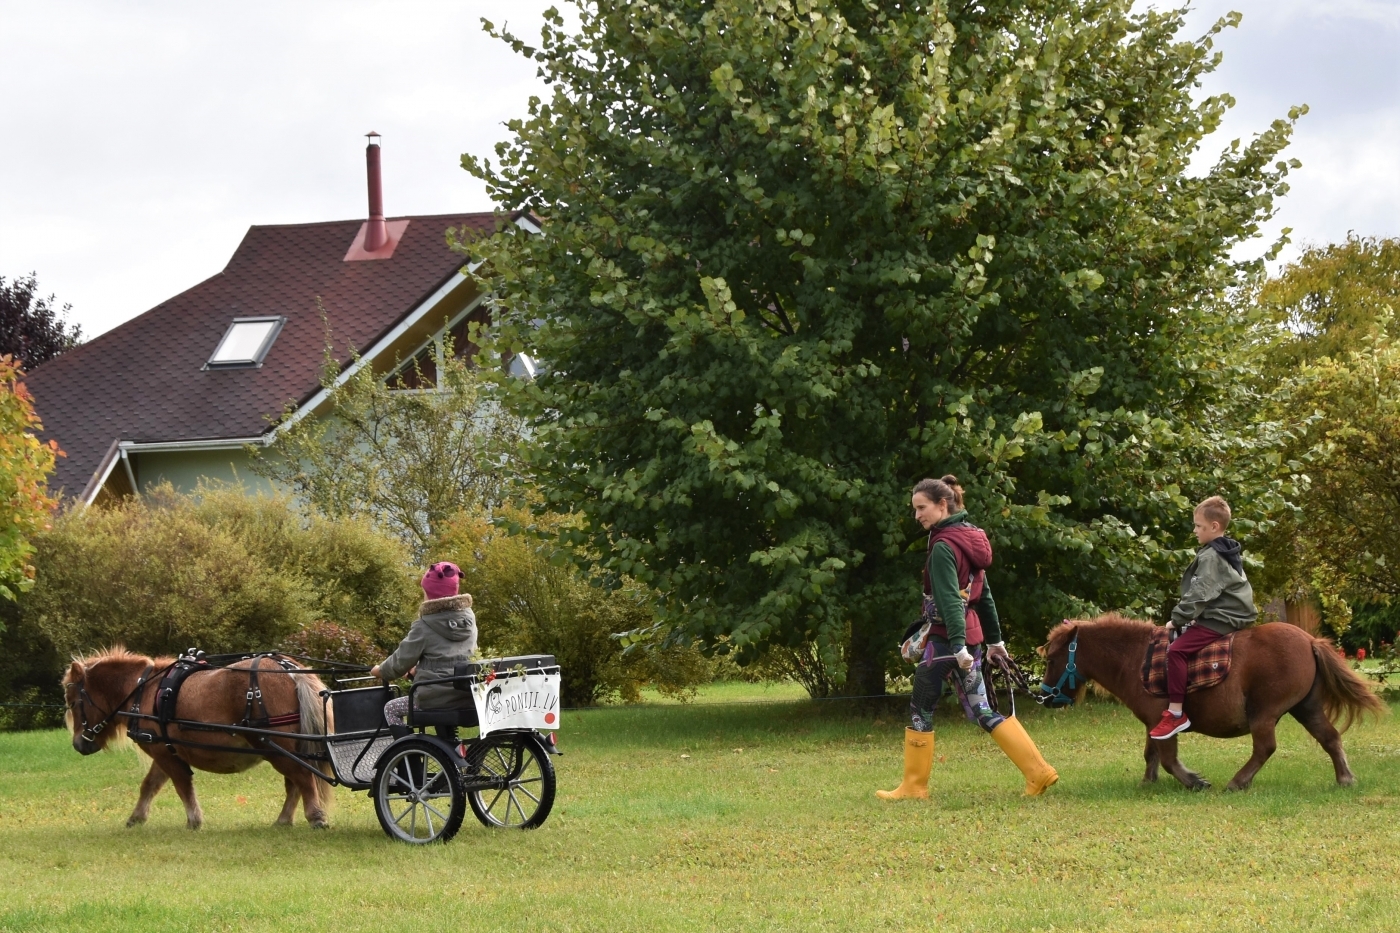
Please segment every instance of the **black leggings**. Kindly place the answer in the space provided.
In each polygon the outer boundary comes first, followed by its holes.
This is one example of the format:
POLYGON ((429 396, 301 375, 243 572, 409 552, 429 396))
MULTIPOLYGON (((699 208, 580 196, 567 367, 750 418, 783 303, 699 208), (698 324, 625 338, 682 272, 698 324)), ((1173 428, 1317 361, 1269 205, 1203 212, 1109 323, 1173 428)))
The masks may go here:
POLYGON ((964 673, 959 667, 950 644, 939 636, 930 636, 924 661, 916 667, 910 706, 911 728, 921 732, 933 732, 933 713, 943 695, 945 684, 951 681, 967 718, 989 733, 1004 721, 1004 717, 990 708, 981 671, 982 646, 968 646, 975 662, 970 670, 964 673))

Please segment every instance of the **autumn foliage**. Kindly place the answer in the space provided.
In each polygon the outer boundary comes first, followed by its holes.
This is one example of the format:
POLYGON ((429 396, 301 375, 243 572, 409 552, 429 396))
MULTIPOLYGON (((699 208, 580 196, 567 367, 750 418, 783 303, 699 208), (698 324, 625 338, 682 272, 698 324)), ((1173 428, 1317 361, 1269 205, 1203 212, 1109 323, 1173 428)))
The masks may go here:
POLYGON ((47 478, 61 452, 54 441, 43 442, 36 436, 42 425, 33 407, 32 398, 21 380, 22 368, 9 354, 0 357, 0 498, 5 504, 6 510, 0 523, 0 595, 13 600, 18 592, 28 590, 32 585, 35 570, 29 559, 35 551, 30 541, 33 535, 48 528, 56 502, 47 494, 47 478))

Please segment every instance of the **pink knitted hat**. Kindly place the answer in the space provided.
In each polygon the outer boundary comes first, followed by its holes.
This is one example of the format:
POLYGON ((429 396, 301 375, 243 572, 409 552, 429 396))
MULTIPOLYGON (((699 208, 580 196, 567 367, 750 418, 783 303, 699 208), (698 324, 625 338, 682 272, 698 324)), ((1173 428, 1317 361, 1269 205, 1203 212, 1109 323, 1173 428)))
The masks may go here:
POLYGON ((459 594, 461 571, 456 565, 450 562, 439 562, 430 567, 421 580, 421 586, 426 598, 430 600, 455 596, 459 594))

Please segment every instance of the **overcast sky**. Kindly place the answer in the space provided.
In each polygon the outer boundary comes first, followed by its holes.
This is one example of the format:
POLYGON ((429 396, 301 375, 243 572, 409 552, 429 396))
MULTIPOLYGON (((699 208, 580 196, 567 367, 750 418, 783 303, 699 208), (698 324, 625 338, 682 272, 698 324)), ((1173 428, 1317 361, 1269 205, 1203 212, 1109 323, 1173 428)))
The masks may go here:
MULTIPOLYGON (((259 2, 221 3, 0 0, 0 107, 5 129, 0 154, 0 274, 8 279, 35 271, 43 291, 73 304, 72 317, 93 337, 222 269, 249 225, 357 218, 365 214, 363 133, 383 133, 386 209, 390 216, 491 209, 483 190, 458 167, 461 152, 487 154, 539 87, 533 69, 480 31, 482 15, 534 38, 545 3, 534 0, 259 2)), ((1243 24, 1220 42, 1226 60, 1205 91, 1230 91, 1239 103, 1208 153, 1262 129, 1298 102, 1311 105, 1291 152, 1304 162, 1275 227, 1293 226, 1295 240, 1322 243, 1356 232, 1400 236, 1400 0, 1201 0, 1190 22, 1194 34, 1231 8, 1244 13, 1243 24)))

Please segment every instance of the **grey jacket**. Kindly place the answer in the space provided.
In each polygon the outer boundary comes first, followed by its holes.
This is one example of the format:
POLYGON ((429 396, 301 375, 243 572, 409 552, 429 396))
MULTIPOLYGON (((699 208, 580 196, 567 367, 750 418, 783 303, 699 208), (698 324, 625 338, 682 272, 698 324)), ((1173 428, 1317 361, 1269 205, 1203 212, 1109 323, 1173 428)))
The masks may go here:
POLYGON ((1170 616, 1173 625, 1181 629, 1193 621, 1205 628, 1220 634, 1227 634, 1249 626, 1257 619, 1252 588, 1243 571, 1237 571, 1209 544, 1200 549, 1183 577, 1180 589, 1180 600, 1170 616))
MULTIPOLYGON (((453 676, 455 665, 473 659, 477 648, 477 628, 470 593, 457 596, 427 601, 421 604, 419 617, 393 654, 380 664, 380 677, 386 681, 400 678, 416 665, 415 682, 453 676)), ((415 693, 416 703, 422 708, 446 708, 469 707, 474 704, 470 692, 457 691, 449 684, 424 686, 415 693)))

